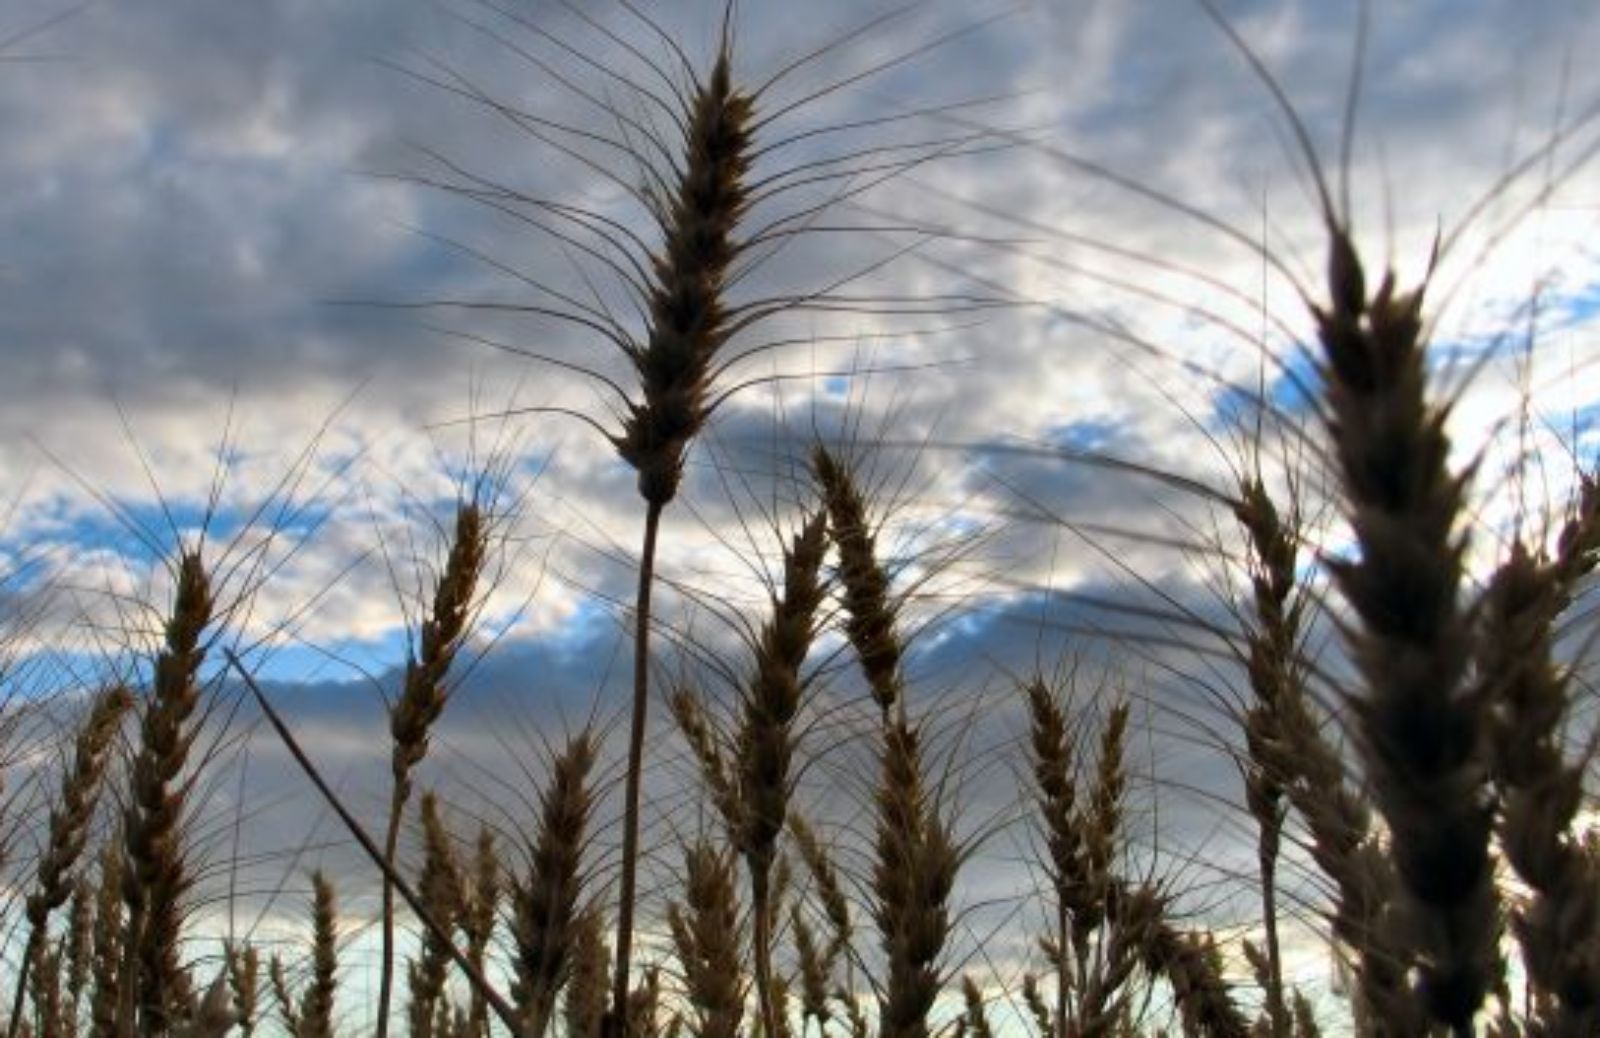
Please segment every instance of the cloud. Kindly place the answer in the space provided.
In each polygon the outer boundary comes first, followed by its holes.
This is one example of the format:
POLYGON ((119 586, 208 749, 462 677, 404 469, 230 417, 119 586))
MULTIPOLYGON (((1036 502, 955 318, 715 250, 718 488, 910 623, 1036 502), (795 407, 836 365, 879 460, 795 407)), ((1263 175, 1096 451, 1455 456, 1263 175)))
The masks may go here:
MULTIPOLYGON (((237 576, 234 635, 262 645, 272 689, 327 770, 368 810, 381 802, 384 755, 380 687, 391 686, 441 522, 475 466, 497 459, 509 469, 506 568, 485 617, 497 637, 440 731, 428 769, 470 816, 524 824, 546 742, 592 717, 616 724, 627 666, 625 618, 640 530, 633 476, 580 414, 613 431, 634 373, 594 324, 640 325, 615 251, 552 207, 580 207, 653 241, 637 197, 642 171, 600 135, 642 151, 673 126, 655 101, 681 80, 675 55, 623 5, 601 5, 593 18, 537 4, 521 24, 485 4, 291 1, 245 6, 173 0, 153 5, 96 4, 26 45, 64 60, 0 65, 0 499, 11 503, 0 558, 51 561, 53 624, 30 624, 22 644, 94 670, 106 645, 147 644, 165 594, 159 554, 210 522, 212 548, 264 552, 237 576), (440 301, 560 308, 593 324, 470 306, 411 307, 440 301), (438 190, 479 177, 520 197, 438 190), (522 115, 462 97, 480 89, 522 115), (556 360, 518 358, 484 339, 556 360)), ((1182 730, 1202 686, 1180 680, 1192 627, 1157 623, 1140 609, 1178 602, 1215 621, 1215 547, 1228 519, 1203 495, 1125 471, 1140 466, 1228 492, 1241 438, 1227 412, 1264 384, 1291 413, 1266 435, 1269 472, 1288 466, 1316 419, 1282 377, 1314 378, 1301 290, 1320 294, 1322 225, 1293 126, 1198 4, 1136 3, 887 6, 828 0, 799 34, 754 3, 739 10, 736 69, 751 82, 798 61, 763 97, 765 152, 751 176, 857 172, 776 192, 750 214, 757 227, 830 199, 801 237, 776 239, 732 289, 739 302, 835 290, 846 303, 783 313, 735 343, 754 350, 721 380, 741 385, 691 455, 687 489, 663 536, 662 614, 670 630, 740 658, 726 618, 760 616, 779 534, 810 501, 804 462, 815 432, 862 456, 892 518, 882 542, 912 580, 945 563, 908 612, 931 629, 917 665, 950 752, 976 750, 963 790, 973 830, 1023 811, 1014 773, 989 764, 1016 750, 1014 705, 962 724, 1057 641, 1148 681, 1154 783, 1231 795, 1232 766, 1207 735, 1182 730)), ((1460 463, 1484 453, 1502 472, 1526 442, 1548 461, 1553 499, 1570 485, 1564 451, 1594 458, 1595 186, 1588 115, 1600 83, 1579 57, 1600 41, 1600 13, 1588 2, 1374 5, 1348 168, 1341 155, 1356 6, 1254 0, 1223 5, 1298 112, 1336 197, 1347 177, 1368 265, 1419 277, 1436 233, 1460 229, 1437 274, 1438 340, 1483 365, 1459 393, 1451 424, 1460 463), (1535 387, 1526 437, 1513 437, 1525 386, 1535 387)), ((282 855, 290 832, 359 873, 274 742, 252 737, 246 783, 253 823, 239 830, 267 885, 300 864, 282 855)), ((1238 828, 1186 806, 1162 816, 1175 858, 1235 860, 1238 828)), ((653 4, 650 15, 697 62, 715 48, 722 3, 653 4)), ((1484 479, 1482 546, 1523 506, 1504 481, 1484 479)), ((692 805, 691 770, 680 749, 657 764, 660 800, 692 805)), ((842 739, 855 796, 871 778, 870 744, 842 739)), ((688 805, 659 823, 676 835, 703 821, 688 805)), ((231 787, 219 779, 210 806, 225 833, 231 787)), ((849 701, 848 667, 836 664, 827 694, 849 701)), ((39 22, 55 7, 32 0, 8 19, 39 22)), ((43 582, 4 593, 42 603, 43 582)), ((1461 368, 1439 367, 1440 385, 1463 386, 1461 368)))

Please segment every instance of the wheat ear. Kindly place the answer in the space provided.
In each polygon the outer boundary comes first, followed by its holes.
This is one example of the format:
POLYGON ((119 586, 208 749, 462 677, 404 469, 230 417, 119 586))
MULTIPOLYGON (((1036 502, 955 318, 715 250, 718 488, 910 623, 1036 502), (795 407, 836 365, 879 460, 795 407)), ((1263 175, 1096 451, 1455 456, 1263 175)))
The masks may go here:
POLYGON ((1064 706, 1056 692, 1039 676, 1022 685, 1030 716, 1030 739, 1039 818, 1045 841, 1047 875, 1055 900, 1055 930, 1051 938, 1056 976, 1056 1002, 1053 1016, 1064 1027, 1070 1018, 1068 1000, 1078 971, 1073 970, 1074 959, 1068 957, 1067 949, 1078 945, 1073 939, 1073 905, 1088 888, 1083 843, 1076 816, 1076 787, 1073 740, 1064 706))
POLYGON ((1456 529, 1462 512, 1463 478, 1449 471, 1445 411, 1429 401, 1421 313, 1423 290, 1398 291, 1391 273, 1369 297, 1360 260, 1346 228, 1330 224, 1329 304, 1314 311, 1324 354, 1325 391, 1345 507, 1361 553, 1356 561, 1331 563, 1335 579, 1356 617, 1345 633, 1364 688, 1352 702, 1373 794, 1390 828, 1391 852, 1406 902, 1405 932, 1421 974, 1417 993, 1430 1017, 1463 1034, 1503 966, 1498 948, 1499 912, 1489 853, 1491 814, 1487 793, 1485 710, 1464 679, 1472 645, 1470 625, 1459 601, 1464 543, 1456 529))
POLYGON ((886 960, 887 977, 879 1007, 881 1038, 929 1038, 928 1015, 942 983, 936 966, 950 932, 949 900, 960 858, 949 831, 925 785, 919 733, 899 720, 884 729, 881 771, 877 790, 876 857, 873 876, 876 922, 886 960))
POLYGON ((90 1000, 90 1035, 94 1038, 116 1038, 122 997, 120 980, 124 954, 125 929, 124 925, 121 876, 124 860, 120 849, 109 842, 102 848, 99 858, 99 876, 96 890, 93 936, 93 984, 90 1000))
POLYGON ((1571 702, 1568 674, 1555 662, 1556 621, 1570 604, 1577 583, 1600 562, 1600 483, 1588 475, 1581 482, 1577 509, 1561 531, 1554 559, 1539 558, 1518 540, 1491 580, 1480 605, 1478 680, 1494 711, 1496 778, 1503 792, 1500 833, 1506 857, 1532 894, 1512 912, 1513 928, 1522 947, 1529 983, 1545 1002, 1537 1023, 1544 1033, 1555 1035, 1593 1033, 1600 1025, 1600 862, 1576 844, 1571 831, 1584 797, 1585 767, 1564 760, 1560 731, 1571 702))
POLYGON ((964 1012, 958 1024, 957 1034, 959 1038, 994 1038, 994 1033, 989 1022, 983 995, 977 984, 970 975, 962 975, 962 990, 964 1005, 964 1012))
POLYGON ((176 1025, 189 1001, 188 981, 178 962, 181 915, 180 901, 193 879, 183 856, 181 828, 188 785, 179 781, 196 734, 190 724, 201 700, 197 674, 206 652, 201 639, 212 618, 213 602, 209 577, 198 552, 185 551, 177 558, 175 599, 166 626, 163 648, 157 653, 153 683, 142 709, 139 743, 133 759, 130 798, 123 824, 127 862, 122 871, 122 893, 128 908, 121 987, 120 1034, 161 1032, 176 1025))
MULTIPOLYGON (((376 865, 426 928, 446 942, 450 940, 450 933, 433 918, 426 905, 401 874, 390 865, 376 842, 335 793, 300 745, 287 725, 238 656, 230 650, 224 650, 228 663, 237 674, 282 743, 323 799, 338 817, 369 859, 376 865)), ((494 990, 484 974, 467 955, 455 948, 451 957, 468 979, 474 990, 482 994, 495 1016, 514 1034, 521 1033, 521 1021, 515 1009, 494 990)))
MULTIPOLYGON (((423 836, 423 861, 416 887, 434 918, 447 933, 458 924, 461 911, 461 882, 449 834, 440 815, 437 796, 430 790, 421 797, 419 812, 423 836)), ((410 963, 407 970, 409 997, 406 1011, 410 1035, 414 1038, 433 1038, 435 1017, 444 995, 450 964, 450 952, 433 933, 425 933, 417 959, 410 963)))
POLYGON ((898 703, 903 716, 901 663, 904 647, 898 629, 896 612, 890 599, 889 575, 877 557, 874 534, 868 522, 865 498, 850 465, 819 444, 812 449, 812 470, 828 509, 832 539, 839 552, 839 579, 843 589, 846 617, 845 630, 886 724, 898 703))
POLYGON ((820 1028, 833 1019, 828 1003, 829 997, 846 1004, 848 1012, 857 1013, 855 997, 848 984, 830 991, 828 985, 832 980, 837 964, 849 948, 853 932, 853 922, 842 879, 834 865, 831 855, 802 814, 790 811, 787 824, 794 843, 813 880, 812 892, 820 906, 829 928, 827 940, 810 958, 802 954, 802 989, 805 1016, 817 1019, 820 1028))
POLYGON ((1260 480, 1247 480, 1233 508, 1247 536, 1253 561, 1254 622, 1248 634, 1247 674, 1255 702, 1246 719, 1247 748, 1261 783, 1282 790, 1310 830, 1312 858, 1333 883, 1336 895, 1331 920, 1333 935, 1356 955, 1357 997, 1366 1011, 1399 1034, 1414 1033, 1423 1026, 1415 1003, 1405 985, 1408 957, 1394 921, 1397 878, 1389 858, 1375 840, 1367 800, 1349 789, 1341 756, 1325 737, 1311 712, 1300 645, 1305 600, 1297 590, 1298 533, 1293 516, 1285 518, 1260 480))
POLYGON ((18 974, 7 1038, 15 1038, 22 1014, 31 964, 44 953, 50 915, 71 897, 75 888, 73 874, 85 846, 103 778, 115 740, 133 701, 128 689, 116 685, 97 697, 76 736, 71 766, 62 777, 59 804, 50 811, 47 845, 37 864, 33 889, 24 902, 28 936, 18 974))
POLYGON ((172 1033, 174 1038, 224 1038, 240 1020, 233 1006, 228 981, 228 971, 225 964, 204 993, 191 1007, 187 1022, 172 1033))
POLYGON ((598 909, 591 907, 581 912, 575 921, 571 961, 563 995, 562 1015, 567 1038, 595 1038, 599 1033, 607 1004, 608 969, 611 957, 605 942, 605 922, 598 909))
MULTIPOLYGON (((449 696, 448 673, 468 633, 488 546, 488 518, 478 501, 464 501, 456 509, 454 532, 446 563, 435 585, 428 613, 422 622, 416 651, 408 656, 401 694, 390 710, 392 788, 384 844, 384 861, 391 871, 394 867, 402 817, 411 792, 412 773, 427 753, 432 727, 441 714, 449 696)), ((376 1027, 377 1038, 386 1038, 392 993, 394 959, 395 891, 386 874, 381 887, 381 945, 376 1027)))
POLYGON ((74 885, 69 909, 66 942, 67 975, 66 994, 67 1032, 80 1035, 79 1021, 83 994, 88 989, 93 965, 94 890, 81 871, 74 885))
POLYGON ((516 982, 511 992, 529 1038, 541 1038, 554 1015, 558 993, 571 967, 580 928, 580 901, 582 894, 582 855, 585 848, 593 794, 588 783, 597 752, 591 732, 583 731, 571 738, 553 762, 548 782, 540 797, 540 816, 534 839, 529 849, 530 865, 527 882, 513 885, 512 895, 516 982))
POLYGON ((1172 989, 1187 1033, 1214 1038, 1249 1038, 1252 1032, 1223 978, 1221 956, 1210 936, 1181 933, 1162 919, 1152 930, 1144 948, 1145 967, 1153 974, 1165 976, 1172 989))
POLYGON ((254 944, 245 943, 242 948, 230 944, 226 950, 226 962, 234 1009, 239 1027, 246 1038, 253 1034, 258 1017, 259 1005, 260 955, 254 944))
POLYGON ((1286 813, 1285 800, 1297 774, 1285 731, 1288 724, 1286 698, 1298 696, 1303 678, 1300 640, 1305 598, 1300 593, 1296 571, 1298 546, 1294 538, 1297 517, 1292 513, 1286 526, 1260 477, 1243 480, 1234 512, 1249 536, 1255 621, 1248 626, 1246 670, 1254 701, 1243 717, 1248 764, 1245 771, 1246 808, 1258 826, 1257 855, 1266 950, 1257 967, 1272 1038, 1287 1038, 1292 1021, 1285 998, 1278 921, 1277 868, 1286 813))
POLYGON ((313 933, 312 962, 312 978, 302 999, 299 1017, 301 1028, 300 1038, 332 1038, 338 963, 337 944, 337 915, 334 886, 326 874, 319 870, 312 873, 311 879, 313 891, 312 911, 313 933))
POLYGON ((684 905, 669 905, 668 922, 675 949, 682 968, 688 1003, 695 1012, 694 1034, 699 1038, 738 1038, 745 994, 738 936, 740 911, 736 892, 735 861, 731 854, 715 850, 708 841, 701 840, 684 850, 684 905))
POLYGON ((790 769, 796 742, 792 729, 804 687, 800 671, 816 633, 816 617, 824 596, 821 569, 827 545, 827 511, 819 511, 806 520, 784 553, 784 581, 782 595, 774 597, 771 617, 763 626, 757 640, 754 674, 743 697, 741 724, 737 738, 738 816, 733 838, 749 873, 754 920, 753 953, 757 991, 765 1034, 778 1035, 782 1011, 775 996, 771 954, 772 935, 777 900, 770 886, 777 841, 787 818, 791 788, 790 769))
MULTIPOLYGON (((501 863, 493 831, 485 824, 480 826, 460 925, 467 938, 467 958, 480 973, 484 972, 497 921, 502 891, 501 863)), ((490 1009, 482 992, 472 988, 469 997, 467 1028, 469 1038, 488 1038, 490 1009)))

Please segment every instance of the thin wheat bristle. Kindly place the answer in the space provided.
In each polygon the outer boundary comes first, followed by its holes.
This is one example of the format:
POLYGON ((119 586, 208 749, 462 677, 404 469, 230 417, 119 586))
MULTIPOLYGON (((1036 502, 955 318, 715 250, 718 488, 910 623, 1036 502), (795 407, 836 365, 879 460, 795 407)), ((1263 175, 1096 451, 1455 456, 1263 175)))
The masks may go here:
POLYGON ((1449 471, 1444 411, 1429 403, 1421 311, 1423 291, 1398 292, 1391 274, 1369 298, 1360 261, 1345 229, 1330 227, 1329 306, 1313 312, 1324 349, 1326 394, 1345 507, 1361 553, 1358 561, 1333 564, 1334 577, 1359 621, 1346 629, 1364 691, 1352 701, 1374 796, 1389 826, 1392 855, 1407 904, 1406 933, 1420 971, 1418 994, 1432 1018, 1458 1030, 1467 1028, 1502 969, 1498 902, 1489 855, 1491 815, 1486 786, 1484 708, 1464 681, 1473 639, 1460 599, 1464 542, 1457 530, 1463 511, 1463 479, 1449 471))

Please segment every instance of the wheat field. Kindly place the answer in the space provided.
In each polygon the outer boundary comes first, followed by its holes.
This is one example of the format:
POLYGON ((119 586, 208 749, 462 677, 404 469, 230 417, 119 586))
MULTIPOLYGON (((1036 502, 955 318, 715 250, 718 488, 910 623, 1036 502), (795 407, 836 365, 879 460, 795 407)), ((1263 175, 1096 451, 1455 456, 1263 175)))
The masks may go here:
POLYGON ((0 363, 0 1017, 7 1036, 861 1037, 1600 1035, 1600 828, 1595 825, 1595 569, 1600 560, 1596 223, 1600 14, 1585 5, 1152 0, 1001 5, 608 1, 76 6, 25 1, 0 16, 0 363))

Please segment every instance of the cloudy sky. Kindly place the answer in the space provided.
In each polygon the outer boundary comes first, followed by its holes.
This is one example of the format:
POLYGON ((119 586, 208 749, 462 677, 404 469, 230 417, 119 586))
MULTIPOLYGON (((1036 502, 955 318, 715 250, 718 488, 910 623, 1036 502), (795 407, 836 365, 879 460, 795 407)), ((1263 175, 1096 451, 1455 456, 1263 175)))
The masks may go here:
MULTIPOLYGON (((384 792, 380 712, 452 500, 483 471, 498 479, 502 541, 471 678, 451 710, 427 774, 472 813, 514 830, 548 744, 591 719, 616 725, 629 661, 623 629, 640 521, 632 477, 587 419, 613 430, 627 363, 593 328, 549 312, 605 314, 636 333, 638 311, 591 231, 548 214, 580 211, 653 241, 634 189, 673 126, 658 104, 689 63, 704 69, 721 33, 721 2, 620 3, 163 0, 134 4, 10 0, 0 23, 0 493, 6 601, 35 622, 10 637, 29 694, 100 675, 123 648, 147 646, 166 595, 161 558, 204 535, 232 606, 223 640, 246 649, 355 805, 375 811, 384 792)), ((1202 550, 1228 531, 1213 502, 1083 456, 1127 460, 1225 491, 1258 389, 1307 429, 1304 291, 1319 292, 1319 225, 1310 168, 1282 108, 1196 1, 879 4, 824 0, 796 21, 777 3, 735 6, 735 75, 762 93, 751 229, 785 229, 731 289, 736 300, 807 299, 733 344, 753 351, 722 376, 733 393, 699 446, 662 541, 663 619, 680 640, 738 658, 736 618, 759 614, 778 541, 807 495, 802 458, 814 436, 851 443, 874 480, 925 652, 914 671, 968 794, 961 817, 975 834, 1018 811, 1004 723, 961 725, 989 704, 1004 719, 1011 676, 1067 650, 1109 658, 1148 709, 1150 771, 1165 793, 1160 849, 1191 871, 1241 853, 1238 815, 1212 802, 1235 774, 1202 722, 1225 677, 1167 643, 1195 635, 1135 612, 1150 607, 1226 616, 1219 560, 1202 550)), ((1440 388, 1455 394, 1458 460, 1484 459, 1480 544, 1567 492, 1574 457, 1592 465, 1600 442, 1595 371, 1600 185, 1593 163, 1600 13, 1589 0, 1422 0, 1373 6, 1353 125, 1346 121, 1357 3, 1218 0, 1297 112, 1337 200, 1346 196, 1369 265, 1420 277, 1436 234, 1446 245, 1434 288, 1440 388)), ((206 817, 258 817, 247 852, 268 856, 249 883, 298 889, 303 865, 344 851, 268 738, 227 742, 206 817)), ((993 838, 967 897, 1011 903, 1019 835, 993 838)), ((666 743, 652 789, 663 834, 695 825, 666 743)), ((848 707, 856 688, 835 666, 818 693, 848 707)), ((850 785, 848 755, 811 779, 850 785)), ((1268 469, 1293 452, 1266 430, 1268 469)), ((664 645, 662 675, 691 666, 664 645)))

